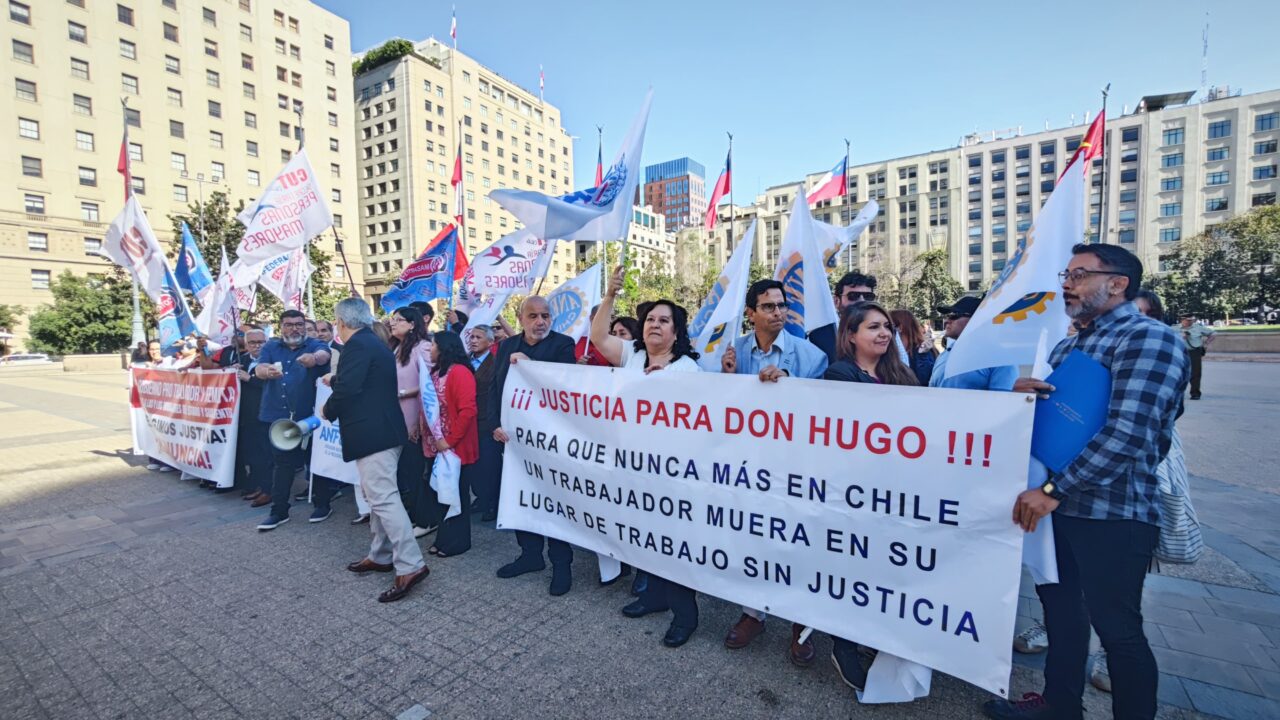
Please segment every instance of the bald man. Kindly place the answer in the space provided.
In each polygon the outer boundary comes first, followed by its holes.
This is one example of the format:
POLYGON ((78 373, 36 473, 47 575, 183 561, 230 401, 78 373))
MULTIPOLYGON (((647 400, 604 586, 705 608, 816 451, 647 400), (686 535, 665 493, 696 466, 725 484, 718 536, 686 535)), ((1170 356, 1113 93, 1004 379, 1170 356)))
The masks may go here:
MULTIPOLYGON (((501 405, 505 382, 511 365, 524 360, 534 360, 575 365, 575 343, 567 336, 552 330, 549 306, 544 297, 528 296, 520 305, 519 316, 522 332, 502 342, 495 352, 493 390, 489 393, 490 417, 501 419, 501 405)), ((520 557, 496 571, 500 578, 511 578, 531 572, 542 571, 545 567, 543 556, 544 536, 524 531, 515 531, 521 550, 520 557)), ((553 571, 549 591, 552 596, 564 595, 571 587, 571 573, 572 551, 568 543, 554 538, 544 538, 553 571)), ((504 428, 498 426, 492 433, 494 439, 502 444, 510 439, 504 428)), ((501 478, 500 460, 498 473, 501 478)))

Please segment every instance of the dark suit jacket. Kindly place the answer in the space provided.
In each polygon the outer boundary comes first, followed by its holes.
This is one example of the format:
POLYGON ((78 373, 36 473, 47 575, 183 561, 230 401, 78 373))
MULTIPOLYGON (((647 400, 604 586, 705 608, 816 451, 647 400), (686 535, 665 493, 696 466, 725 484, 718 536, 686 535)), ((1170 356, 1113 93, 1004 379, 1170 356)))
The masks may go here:
POLYGON ((384 342, 367 327, 352 335, 343 348, 338 370, 331 382, 332 394, 324 408, 325 417, 340 422, 343 461, 352 461, 390 448, 403 446, 407 441, 407 433, 398 398, 397 377, 394 355, 384 342))
POLYGON ((491 434, 494 428, 498 426, 498 416, 491 417, 490 395, 493 389, 493 380, 495 372, 495 355, 498 348, 494 346, 486 356, 484 360, 475 370, 474 376, 477 396, 476 405, 478 413, 477 424, 479 432, 483 437, 486 433, 491 434))
POLYGON ((547 337, 535 345, 528 345, 523 334, 508 338, 498 345, 496 352, 493 384, 489 399, 490 415, 497 427, 501 425, 501 406, 504 386, 510 366, 510 357, 516 353, 523 353, 533 360, 570 364, 576 364, 575 343, 568 336, 551 330, 547 337))

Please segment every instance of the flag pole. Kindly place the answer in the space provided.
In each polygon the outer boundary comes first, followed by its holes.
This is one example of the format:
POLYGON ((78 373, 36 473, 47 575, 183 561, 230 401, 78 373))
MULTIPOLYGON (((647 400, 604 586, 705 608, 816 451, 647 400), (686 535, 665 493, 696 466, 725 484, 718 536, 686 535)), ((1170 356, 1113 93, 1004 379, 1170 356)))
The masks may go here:
POLYGON ((342 261, 343 267, 349 281, 352 297, 359 297, 349 265, 346 259, 342 240, 338 235, 335 227, 331 226, 335 242, 335 248, 339 255, 342 261))
MULTIPOLYGON (((130 270, 131 288, 132 313, 131 332, 131 342, 134 348, 141 342, 146 343, 145 328, 140 309, 140 300, 139 285, 135 273, 130 270)), ((132 195, 131 174, 129 167, 131 157, 128 145, 128 97, 120 97, 122 108, 122 122, 124 138, 125 182, 125 197, 126 203, 132 195)))
MULTIPOLYGON (((845 175, 843 193, 847 210, 847 218, 846 227, 854 220, 853 203, 849 199, 849 191, 850 141, 845 137, 844 142, 846 147, 845 166, 845 175)), ((846 257, 846 271, 852 271, 853 242, 851 242, 845 247, 846 257)))
POLYGON ((1106 151, 1107 144, 1106 109, 1110 82, 1101 90, 1102 100, 1102 113, 1103 117, 1101 154, 1102 158, 1100 177, 1101 181, 1100 188, 1100 213, 1099 242, 1107 243, 1107 197, 1109 193, 1107 185, 1107 167, 1109 160, 1109 156, 1106 151))
MULTIPOLYGON (((726 245, 726 250, 730 250, 728 246, 734 244, 735 222, 735 209, 733 197, 733 188, 732 175, 730 175, 729 184, 730 208, 730 222, 728 238, 726 245)), ((732 133, 725 131, 728 137, 729 147, 728 155, 731 168, 733 137, 732 133)), ((716 210, 712 209, 713 213, 716 210)))

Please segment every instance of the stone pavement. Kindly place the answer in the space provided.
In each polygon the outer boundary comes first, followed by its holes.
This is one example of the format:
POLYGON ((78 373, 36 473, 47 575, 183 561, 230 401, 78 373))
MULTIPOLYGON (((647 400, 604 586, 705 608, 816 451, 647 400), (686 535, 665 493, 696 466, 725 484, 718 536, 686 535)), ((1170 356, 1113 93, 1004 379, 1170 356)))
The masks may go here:
MULTIPOLYGON (((170 474, 146 473, 123 449, 129 445, 123 374, 0 377, 0 645, 0 718, 271 718, 658 717, 976 717, 985 692, 936 673, 931 697, 906 706, 859 706, 826 661, 830 640, 818 638, 820 662, 804 671, 787 663, 788 626, 776 622, 752 647, 731 653, 720 642, 738 608, 704 598, 701 626, 690 645, 674 652, 659 645, 666 618, 624 619, 617 610, 631 599, 622 586, 599 588, 590 562, 577 562, 574 591, 561 599, 546 595, 549 573, 499 581, 492 572, 516 553, 512 536, 476 523, 473 550, 462 557, 432 561, 433 576, 406 601, 388 606, 373 601, 387 579, 353 576, 340 568, 367 549, 368 528, 346 524, 355 511, 348 497, 337 502, 335 516, 321 525, 306 524, 307 507, 295 508, 292 522, 269 534, 252 530, 263 513, 247 508, 234 494, 214 495, 170 474)), ((1190 404, 1183 421, 1195 498, 1212 550, 1200 564, 1148 578, 1148 629, 1161 669, 1161 718, 1280 717, 1280 495, 1272 470, 1280 459, 1273 438, 1280 397, 1280 365, 1206 364, 1205 400, 1190 404)), ((1015 656, 1014 693, 1039 690, 1041 656, 1015 656)), ((1090 717, 1110 717, 1109 698, 1089 689, 1090 717)), ((1021 623, 1039 611, 1032 589, 1024 586, 1021 623)))

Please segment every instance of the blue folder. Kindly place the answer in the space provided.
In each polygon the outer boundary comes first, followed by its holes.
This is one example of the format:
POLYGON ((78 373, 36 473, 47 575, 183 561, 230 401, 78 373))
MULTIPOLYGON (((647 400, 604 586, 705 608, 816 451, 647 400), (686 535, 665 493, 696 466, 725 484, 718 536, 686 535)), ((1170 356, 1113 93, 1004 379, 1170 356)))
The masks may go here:
POLYGON ((1073 350, 1067 357, 1045 380, 1056 388, 1047 399, 1037 401, 1031 447, 1032 455, 1041 461, 1052 472, 1061 473, 1084 449, 1102 427, 1107 417, 1111 392, 1111 378, 1109 370, 1092 358, 1079 350, 1073 350))

